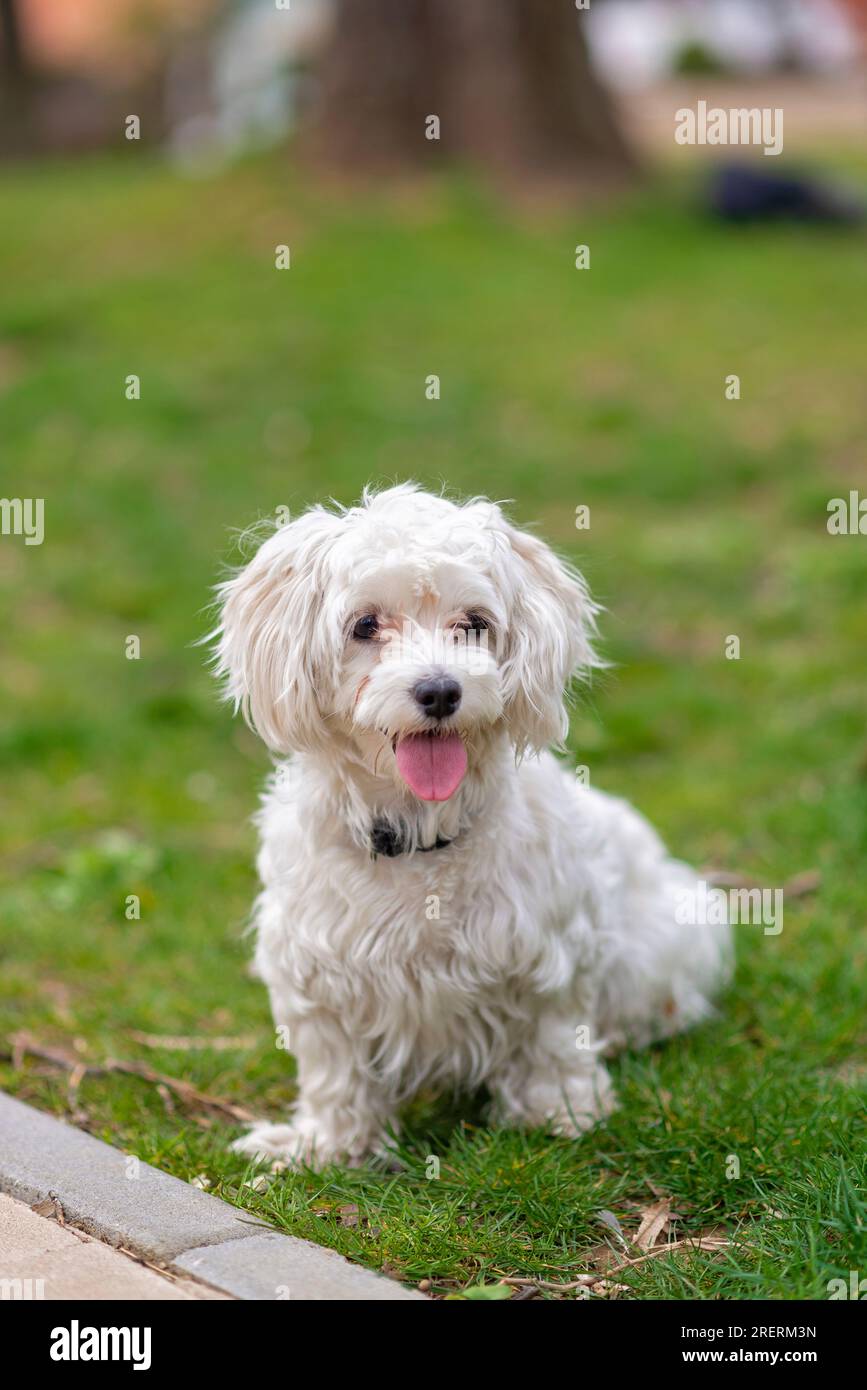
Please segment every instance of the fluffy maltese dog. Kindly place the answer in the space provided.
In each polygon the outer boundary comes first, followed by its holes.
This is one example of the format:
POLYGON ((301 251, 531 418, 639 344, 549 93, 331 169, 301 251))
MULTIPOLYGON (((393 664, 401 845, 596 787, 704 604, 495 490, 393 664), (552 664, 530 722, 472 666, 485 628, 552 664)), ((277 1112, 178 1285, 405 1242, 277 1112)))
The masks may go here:
POLYGON ((251 1154, 305 1163, 356 1162, 385 1148, 400 1105, 422 1085, 487 1086, 496 1120, 573 1136, 609 1113, 615 1103, 604 1055, 673 1034, 704 1018, 730 971, 729 928, 690 923, 678 906, 696 883, 689 868, 671 859, 654 831, 630 805, 583 784, 547 750, 567 732, 565 698, 572 678, 592 670, 596 609, 579 574, 485 499, 455 502, 403 485, 371 493, 350 510, 315 507, 271 533, 241 572, 221 586, 216 662, 228 696, 279 759, 259 812, 261 892, 255 905, 256 969, 267 986, 279 1040, 297 1059, 299 1096, 286 1124, 259 1123, 235 1147, 251 1154))

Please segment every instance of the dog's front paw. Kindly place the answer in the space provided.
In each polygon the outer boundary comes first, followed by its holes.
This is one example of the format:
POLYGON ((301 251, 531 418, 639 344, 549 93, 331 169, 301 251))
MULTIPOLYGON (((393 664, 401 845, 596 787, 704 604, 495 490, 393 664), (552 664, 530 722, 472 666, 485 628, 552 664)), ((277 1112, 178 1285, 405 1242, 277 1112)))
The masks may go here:
POLYGON ((289 1167, 321 1169, 333 1163, 348 1166, 359 1166, 380 1149, 378 1142, 346 1138, 342 1140, 324 1127, 319 1127, 309 1120, 287 1124, 259 1123, 232 1144, 233 1151, 251 1156, 261 1162, 279 1162, 289 1167))
POLYGON ((600 1123, 618 1108, 618 1102, 613 1094, 604 1098, 595 1098, 592 1102, 569 1099, 547 1117, 544 1126, 550 1134, 570 1138, 577 1138, 600 1123))
POLYGON ((261 1162, 278 1160, 302 1166, 309 1148, 308 1142, 295 1126, 288 1124, 275 1124, 260 1122, 230 1146, 234 1152, 245 1154, 261 1162))
POLYGON ((590 1129, 617 1108, 617 1101, 609 1076, 603 1067, 597 1066, 587 1071, 557 1076, 546 1071, 522 1077, 519 1087, 509 1080, 503 1090, 495 1089, 494 1119, 501 1123, 543 1128, 549 1133, 569 1137, 576 1137, 590 1129))

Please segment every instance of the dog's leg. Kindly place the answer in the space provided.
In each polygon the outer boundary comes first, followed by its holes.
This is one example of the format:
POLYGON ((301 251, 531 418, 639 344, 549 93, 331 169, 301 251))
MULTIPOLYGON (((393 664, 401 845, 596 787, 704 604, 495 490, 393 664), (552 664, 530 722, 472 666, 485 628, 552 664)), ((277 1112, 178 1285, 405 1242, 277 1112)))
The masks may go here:
POLYGON ((616 1101, 608 1072, 599 1058, 600 1047, 589 1037, 585 1038, 577 1019, 557 1009, 540 1015, 532 1038, 523 1044, 487 1082, 494 1095, 494 1115, 500 1123, 525 1127, 543 1127, 552 1133, 574 1136, 590 1128, 615 1108, 616 1101))
POLYGON ((364 1046, 352 1038, 335 1016, 320 1010, 288 1024, 288 1045, 298 1064, 299 1097, 288 1124, 260 1123, 233 1145, 236 1151, 257 1156, 320 1167, 332 1162, 356 1165, 375 1152, 385 1151, 387 1127, 396 1128, 384 1090, 376 1082, 367 1066, 364 1046))

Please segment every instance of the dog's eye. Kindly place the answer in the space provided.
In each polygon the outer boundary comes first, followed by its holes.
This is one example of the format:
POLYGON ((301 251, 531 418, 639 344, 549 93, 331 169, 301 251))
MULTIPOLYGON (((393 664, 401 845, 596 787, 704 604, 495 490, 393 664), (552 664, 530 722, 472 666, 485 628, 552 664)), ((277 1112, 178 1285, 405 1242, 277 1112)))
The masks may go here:
POLYGON ((474 631, 479 632, 488 630, 489 624, 486 619, 479 614, 475 613, 468 613, 464 622, 459 625, 464 631, 474 631))
POLYGON ((359 619, 355 624, 352 634, 353 637, 359 640, 369 640, 375 637, 379 630, 379 621, 375 614, 367 614, 359 619))

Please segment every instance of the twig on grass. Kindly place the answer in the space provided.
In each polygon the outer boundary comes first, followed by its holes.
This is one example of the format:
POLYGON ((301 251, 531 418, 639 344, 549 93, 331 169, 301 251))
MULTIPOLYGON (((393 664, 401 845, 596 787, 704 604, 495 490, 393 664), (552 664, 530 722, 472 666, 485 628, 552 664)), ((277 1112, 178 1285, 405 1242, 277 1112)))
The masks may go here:
POLYGON ((254 1035, 233 1036, 181 1035, 157 1035, 130 1029, 129 1036, 141 1045, 154 1050, 179 1051, 245 1051, 255 1046, 257 1040, 254 1035))
MULTIPOLYGON (((756 889, 764 886, 761 881, 750 875, 705 865, 699 872, 701 876, 710 886, 725 889, 756 889)), ((811 869, 799 872, 789 878, 783 885, 783 893, 788 900, 810 896, 820 889, 822 880, 820 870, 811 869)))
POLYGON ((596 1274, 579 1276, 576 1280, 569 1282, 557 1282, 525 1277, 503 1277, 499 1282, 509 1286, 522 1287, 532 1287, 543 1290, 566 1292, 589 1286, 600 1281, 603 1276, 596 1274))
POLYGON ((715 1236, 701 1236, 694 1238, 683 1238, 654 1248, 639 1256, 630 1259, 606 1271, 606 1278, 636 1266, 650 1259, 667 1254, 676 1249, 689 1248, 703 1251, 714 1252, 728 1247, 733 1243, 726 1238, 715 1236))
POLYGON ((113 1073, 135 1076, 159 1088, 164 1088, 176 1095, 181 1102, 191 1107, 220 1112, 241 1123, 254 1122, 255 1116, 245 1107, 202 1091, 191 1083, 157 1071, 144 1062, 129 1061, 108 1057, 102 1064, 88 1063, 58 1047, 44 1045, 27 1033, 20 1032, 10 1036, 11 1051, 2 1053, 18 1070, 26 1056, 33 1056, 69 1073, 68 1087, 70 1098, 74 1100, 82 1080, 88 1076, 100 1076, 113 1073))
POLYGON ((626 1290, 629 1286, 611 1284, 612 1277, 656 1257, 665 1255, 675 1250, 685 1248, 713 1252, 729 1247, 733 1243, 726 1238, 718 1236, 699 1236, 694 1238, 685 1238, 657 1246, 638 1256, 629 1259, 600 1273, 579 1275, 571 1282, 557 1282, 528 1277, 506 1276, 499 1281, 503 1284, 518 1287, 535 1287, 541 1290, 560 1292, 567 1292, 602 1284, 609 1288, 626 1290))

